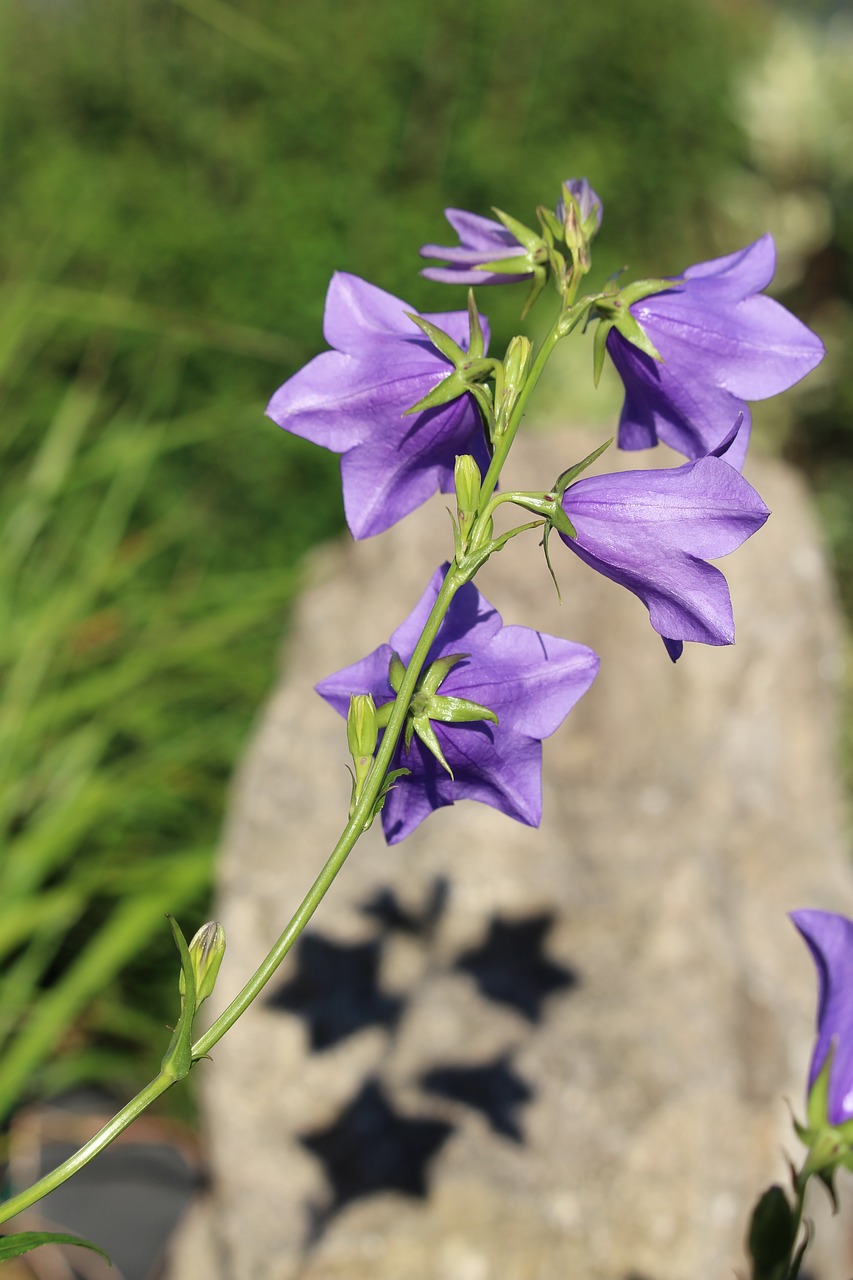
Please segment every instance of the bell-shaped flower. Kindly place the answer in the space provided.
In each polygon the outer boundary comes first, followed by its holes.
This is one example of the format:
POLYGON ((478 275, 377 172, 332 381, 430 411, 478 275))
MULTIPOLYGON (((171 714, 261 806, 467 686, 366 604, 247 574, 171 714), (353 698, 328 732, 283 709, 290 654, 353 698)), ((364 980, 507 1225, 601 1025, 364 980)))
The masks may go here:
POLYGON ((720 457, 708 456, 676 468, 625 472, 583 477, 566 489, 561 504, 578 536, 559 533, 566 545, 585 563, 637 595, 649 610, 651 625, 661 636, 673 662, 681 655, 684 640, 716 645, 734 643, 734 626, 730 596, 724 574, 706 561, 728 555, 762 526, 770 512, 740 473, 720 457))
POLYGON ((449 208, 445 210, 445 217, 459 238, 459 247, 447 247, 431 244, 421 246, 420 257, 439 259, 445 262, 447 266, 423 268, 421 276, 442 283, 476 285, 516 283, 533 277, 533 268, 521 262, 519 272, 508 271, 491 271, 480 269, 485 265, 518 257, 524 259, 528 251, 507 228, 497 221, 459 209, 449 208))
POLYGON ((760 293, 771 281, 777 260, 773 238, 768 234, 741 251, 688 268, 673 287, 634 302, 629 309, 660 356, 660 361, 637 347, 613 326, 607 336, 607 349, 626 387, 617 443, 623 450, 653 447, 660 439, 689 458, 703 457, 717 447, 740 412, 744 415, 742 428, 726 459, 741 467, 748 443, 751 421, 747 400, 762 400, 788 389, 812 370, 824 356, 822 341, 780 304, 760 293))
MULTIPOLYGON (((432 811, 464 799, 481 801, 528 825, 539 825, 542 808, 541 763, 543 739, 553 733, 594 680, 600 663, 592 649, 520 626, 504 626, 499 614, 470 582, 455 594, 428 656, 410 718, 425 705, 433 736, 408 729, 397 748, 392 767, 409 769, 409 774, 397 778, 381 813, 387 842, 400 842, 432 811), (471 704, 477 704, 490 718, 469 719, 471 704), (451 719, 459 702, 467 706, 462 719, 451 719), (437 697, 422 696, 428 687, 437 697), (433 690, 438 671, 441 687, 433 690)), ((414 611, 386 643, 362 660, 318 683, 317 690, 343 717, 347 714, 351 694, 370 693, 379 709, 394 699, 392 664, 400 671, 394 655, 408 663, 440 588, 447 566, 437 571, 414 611)))
MULTIPOLYGON (((324 317, 324 336, 333 350, 318 355, 277 390, 266 409, 268 416, 286 430, 342 455, 341 466, 345 515, 355 539, 380 533, 424 502, 437 490, 453 491, 455 458, 459 454, 472 454, 485 472, 489 459, 480 412, 470 392, 464 391, 456 398, 408 415, 408 411, 456 371, 453 362, 438 350, 408 314, 414 311, 407 303, 351 274, 335 273, 328 289, 324 317)), ((469 313, 458 311, 421 317, 441 329, 461 351, 468 350, 469 313)), ((488 323, 481 317, 484 340, 488 343, 488 323)))
MULTIPOLYGON (((426 278, 443 283, 476 285, 513 283, 532 278, 538 272, 543 273, 548 254, 547 242, 537 233, 502 212, 498 221, 461 210, 445 209, 445 216, 460 240, 458 246, 423 245, 420 250, 421 257, 443 260, 446 266, 424 268, 421 273, 426 278), (519 258, 518 271, 514 270, 513 258, 519 258)), ((555 213, 540 211, 543 224, 548 226, 551 240, 568 235, 584 235, 589 241, 601 225, 602 207, 599 199, 585 178, 566 180, 555 213), (575 212, 580 220, 574 228, 575 212)))
POLYGON ((817 1116, 810 1104, 810 1124, 840 1125, 853 1120, 853 921, 841 915, 819 910, 800 910, 791 913, 791 919, 807 944, 816 966, 818 978, 817 1037, 810 1065, 808 1091, 812 1096, 828 1062, 828 1081, 824 1081, 826 1115, 817 1116))

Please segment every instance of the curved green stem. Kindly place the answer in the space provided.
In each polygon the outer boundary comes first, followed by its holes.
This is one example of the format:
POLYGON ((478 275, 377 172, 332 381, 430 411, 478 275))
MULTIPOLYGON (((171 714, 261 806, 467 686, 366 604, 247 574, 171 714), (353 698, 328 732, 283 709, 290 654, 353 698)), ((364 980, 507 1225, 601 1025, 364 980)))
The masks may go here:
MULTIPOLYGON (((265 987, 309 921, 355 845, 372 820, 374 806, 390 766, 418 680, 431 647, 455 593, 473 576, 484 557, 474 554, 468 564, 453 562, 447 573, 405 673, 373 765, 359 799, 339 839, 309 891, 257 970, 229 1005, 191 1047, 192 1062, 206 1056, 265 987)), ((149 1105, 175 1083, 176 1075, 167 1067, 120 1111, 90 1141, 44 1178, 0 1206, 0 1224, 24 1210, 69 1179, 122 1133, 149 1105)), ((483 530, 490 519, 491 501, 499 476, 526 409, 527 403, 560 336, 560 322, 572 301, 580 278, 571 282, 561 312, 539 350, 511 414, 505 431, 495 443, 495 452, 481 490, 480 514, 474 526, 483 530)), ((492 544, 489 554, 526 528, 539 527, 540 520, 510 531, 492 544)))
POLYGON ((168 1090, 176 1081, 176 1076, 170 1072, 162 1072, 144 1088, 81 1148, 55 1169, 32 1185, 0 1206, 0 1223, 4 1223, 23 1211, 54 1190, 80 1170, 125 1130, 154 1101, 168 1090))

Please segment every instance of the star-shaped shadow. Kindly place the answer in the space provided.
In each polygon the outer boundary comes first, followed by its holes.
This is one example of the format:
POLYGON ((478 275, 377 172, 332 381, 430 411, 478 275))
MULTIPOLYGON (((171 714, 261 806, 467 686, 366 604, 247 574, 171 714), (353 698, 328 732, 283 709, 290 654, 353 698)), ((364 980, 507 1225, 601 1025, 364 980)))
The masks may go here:
POLYGON ((430 935, 444 912, 449 892, 449 884, 445 877, 435 877, 426 905, 419 911, 411 911, 401 905, 392 889, 381 888, 372 899, 361 907, 363 913, 374 918, 386 929, 413 935, 430 935))
POLYGON ((553 962, 542 954, 542 945, 555 917, 550 913, 544 913, 525 919, 507 922, 493 917, 486 939, 481 945, 461 954, 454 967, 472 976, 482 994, 491 1000, 511 1006, 532 1022, 538 1022, 542 1015, 541 1004, 549 994, 578 986, 578 977, 571 969, 553 962))
POLYGON ((466 1105, 481 1112, 487 1119, 493 1130, 517 1142, 523 1142, 523 1134, 515 1113, 518 1107, 532 1098, 534 1090, 510 1067, 508 1055, 502 1055, 494 1060, 475 1066, 461 1067, 447 1066, 434 1068, 421 1077, 420 1084, 427 1091, 466 1105))
POLYGON ((351 945, 340 944, 311 933, 303 938, 298 949, 297 972, 267 1000, 268 1007, 297 1013, 308 1025, 312 1050, 323 1050, 369 1026, 393 1027, 399 1018, 403 1000, 383 994, 377 981, 381 945, 375 941, 351 945))
POLYGON ((328 1127, 301 1135, 299 1141, 322 1161, 332 1194, 329 1206, 315 1216, 315 1237, 334 1213, 352 1201, 385 1191, 392 1191, 424 1199, 428 1188, 428 1165, 453 1131, 454 1125, 438 1120, 412 1119, 399 1114, 388 1101, 376 1079, 368 1079, 355 1097, 328 1127))

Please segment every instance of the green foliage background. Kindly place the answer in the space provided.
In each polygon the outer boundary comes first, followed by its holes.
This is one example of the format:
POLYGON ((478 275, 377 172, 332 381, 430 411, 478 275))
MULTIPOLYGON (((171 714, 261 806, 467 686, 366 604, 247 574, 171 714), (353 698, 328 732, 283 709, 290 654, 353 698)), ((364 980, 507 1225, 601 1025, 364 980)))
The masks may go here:
MULTIPOLYGON (((205 917, 227 778, 275 668, 276 653, 305 550, 342 527, 336 460, 287 436, 262 417, 266 398, 322 344, 322 300, 333 269, 355 271, 428 311, 451 307, 446 290, 418 279, 417 245, 449 238, 441 211, 447 204, 487 213, 494 202, 523 218, 556 196, 563 178, 586 174, 604 200, 606 222, 598 257, 607 272, 630 262, 639 275, 671 272, 686 262, 732 249, 719 208, 719 184, 750 159, 732 87, 758 49, 768 7, 679 0, 544 1, 540 3, 355 0, 8 0, 0 9, 0 666, 0 820, 4 889, 0 904, 0 1111, 84 1079, 135 1088, 156 1064, 175 1014, 176 970, 162 913, 176 910, 188 933, 205 917)), ((488 295, 496 350, 516 320, 517 297, 488 295)))

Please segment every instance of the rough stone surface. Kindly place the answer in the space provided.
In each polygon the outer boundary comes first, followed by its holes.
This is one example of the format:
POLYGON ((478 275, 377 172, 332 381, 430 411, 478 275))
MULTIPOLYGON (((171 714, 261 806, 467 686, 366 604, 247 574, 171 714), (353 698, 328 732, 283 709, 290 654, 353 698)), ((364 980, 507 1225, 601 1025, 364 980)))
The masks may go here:
MULTIPOLYGON (((626 1280, 717 1280, 740 1268, 746 1217, 759 1190, 785 1175, 784 1148, 796 1152, 784 1098, 800 1109, 815 1014, 812 963, 785 916, 795 906, 853 909, 835 750, 839 621, 813 516, 799 480, 780 464, 758 460, 746 471, 776 514, 761 533, 723 563, 735 604, 739 644, 726 650, 690 645, 673 668, 639 601, 557 548, 564 604, 554 598, 534 537, 512 544, 477 581, 505 618, 590 644, 603 657, 599 681, 545 747, 544 824, 534 832, 472 802, 437 812, 404 844, 389 850, 377 827, 359 844, 296 951, 259 1002, 202 1067, 213 1182, 173 1251, 172 1280, 626 1280)), ((337 837, 348 796, 343 722, 311 691, 315 681, 381 644, 412 607, 446 545, 446 516, 438 499, 388 535, 318 554, 286 647, 284 671, 237 779, 222 857, 220 902, 229 948, 216 1007, 230 998, 276 936, 337 837)), ((541 487, 598 442, 579 431, 521 441, 512 479, 518 487, 541 487)), ((853 1268, 849 1221, 830 1223, 812 1273, 826 1280, 846 1280, 853 1268)), ((614 452, 610 465, 638 465, 614 452)))

